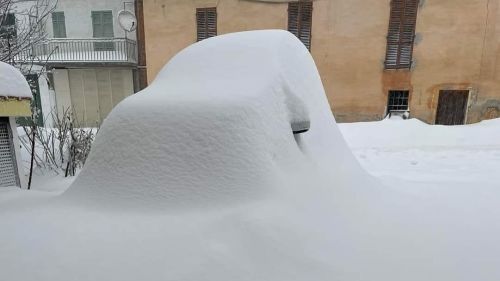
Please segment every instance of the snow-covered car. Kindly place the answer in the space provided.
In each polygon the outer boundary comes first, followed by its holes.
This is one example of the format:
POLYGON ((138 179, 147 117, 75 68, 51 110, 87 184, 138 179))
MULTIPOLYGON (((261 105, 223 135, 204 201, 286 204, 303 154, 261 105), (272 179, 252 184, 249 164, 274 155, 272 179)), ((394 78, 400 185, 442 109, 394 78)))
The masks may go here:
POLYGON ((478 206, 461 213, 447 205, 445 200, 430 200, 386 188, 362 169, 346 145, 330 109, 313 59, 301 42, 288 32, 273 30, 228 34, 205 40, 188 47, 170 61, 147 89, 126 99, 116 107, 104 122, 85 167, 70 188, 60 196, 27 196, 0 204, 0 280, 132 280, 211 281, 368 280, 372 281, 447 280, 498 280, 500 276, 499 222, 482 221, 478 206), (309 123, 307 132, 294 134, 292 124, 309 123))

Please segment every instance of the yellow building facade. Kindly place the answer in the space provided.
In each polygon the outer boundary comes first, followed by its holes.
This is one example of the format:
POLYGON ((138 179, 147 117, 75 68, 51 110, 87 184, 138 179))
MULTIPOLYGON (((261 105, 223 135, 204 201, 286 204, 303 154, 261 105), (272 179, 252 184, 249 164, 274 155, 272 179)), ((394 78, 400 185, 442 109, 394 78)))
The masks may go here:
MULTIPOLYGON (((464 107, 463 122, 470 123, 500 116, 500 15, 499 0, 441 0, 437 1, 421 0, 392 0, 398 2, 415 1, 418 6, 414 37, 411 68, 387 69, 385 62, 387 49, 389 24, 391 17, 391 0, 313 0, 312 23, 310 50, 320 72, 335 117, 340 122, 379 120, 388 114, 391 93, 398 92, 407 93, 409 115, 432 124, 436 123, 440 111, 452 106, 464 107), (448 98, 464 93, 462 101, 448 98), (451 99, 451 105, 446 104, 451 99)), ((148 80, 152 81, 161 68, 179 51, 197 41, 197 8, 216 8, 216 23, 217 35, 240 31, 266 29, 288 29, 289 5, 288 1, 212 0, 143 0, 145 48, 148 80)))

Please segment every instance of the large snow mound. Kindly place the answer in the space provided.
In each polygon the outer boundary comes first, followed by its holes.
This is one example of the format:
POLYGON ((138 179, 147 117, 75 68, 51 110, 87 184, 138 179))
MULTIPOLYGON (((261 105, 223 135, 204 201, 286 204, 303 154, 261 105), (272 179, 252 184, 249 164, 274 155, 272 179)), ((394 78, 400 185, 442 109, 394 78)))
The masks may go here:
MULTIPOLYGON (((172 60, 148 89, 127 99, 115 109, 104 123, 86 167, 65 195, 48 200, 41 193, 18 192, 24 196, 0 193, 0 237, 0 280, 115 280, 220 281, 294 280, 447 281, 500 280, 499 208, 498 185, 467 184, 444 186, 444 191, 424 194, 407 192, 413 183, 407 181, 402 187, 384 186, 366 175, 347 148, 329 109, 314 63, 304 46, 290 34, 280 31, 261 31, 227 35, 206 40, 187 49, 172 60), (295 137, 291 134, 290 124, 295 118, 312 122, 310 131, 295 137), (126 208, 127 204, 138 207, 162 207, 153 209, 126 208)), ((490 123, 492 131, 499 129, 498 123, 490 123)), ((360 135, 368 144, 372 135, 360 135)), ((418 127, 412 120, 407 129, 418 127)), ((435 181, 436 189, 445 183, 435 181)))
POLYGON ((25 78, 19 70, 12 66, 3 62, 0 62, 0 96, 4 97, 27 98, 32 99, 32 94, 30 88, 25 78))
POLYGON ((307 181, 316 178, 311 171, 322 167, 330 174, 337 175, 339 185, 344 185, 342 178, 363 178, 364 174, 348 149, 337 127, 326 98, 320 77, 310 54, 301 42, 289 32, 275 30, 237 33, 220 36, 194 44, 176 55, 164 68, 148 88, 126 99, 113 110, 103 124, 84 169, 65 195, 79 200, 104 201, 119 200, 138 205, 147 205, 145 201, 168 206, 196 204, 200 205, 263 198, 274 192, 292 178, 299 178, 307 181), (293 137, 291 123, 310 121, 310 131, 293 137))

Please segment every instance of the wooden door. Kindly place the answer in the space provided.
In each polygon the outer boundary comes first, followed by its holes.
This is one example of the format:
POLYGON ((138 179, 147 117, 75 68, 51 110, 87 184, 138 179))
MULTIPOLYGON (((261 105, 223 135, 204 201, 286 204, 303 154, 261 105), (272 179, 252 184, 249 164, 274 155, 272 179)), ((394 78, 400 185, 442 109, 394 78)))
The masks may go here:
POLYGON ((468 99, 469 91, 465 90, 444 90, 440 91, 437 111, 435 124, 446 125, 463 125, 465 121, 468 99))

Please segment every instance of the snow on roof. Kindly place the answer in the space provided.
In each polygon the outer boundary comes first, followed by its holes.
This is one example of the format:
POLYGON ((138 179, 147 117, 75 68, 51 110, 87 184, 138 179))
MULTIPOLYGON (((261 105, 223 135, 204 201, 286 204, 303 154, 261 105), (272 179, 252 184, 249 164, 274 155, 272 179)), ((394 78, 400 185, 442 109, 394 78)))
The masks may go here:
POLYGON ((31 90, 25 78, 20 71, 16 68, 10 65, 0 61, 0 96, 5 97, 23 98, 27 98, 31 99, 32 95, 31 90))
POLYGON ((329 174, 337 175, 339 186, 342 179, 354 174, 353 181, 361 179, 365 175, 347 147, 336 125, 324 92, 321 80, 311 55, 301 42, 289 32, 279 30, 246 32, 224 35, 194 44, 178 54, 167 64, 148 88, 126 99, 115 108, 103 124, 84 169, 66 195, 78 198, 92 197, 92 201, 106 201, 110 198, 121 198, 130 203, 144 204, 144 200, 167 206, 211 204, 243 201, 266 197, 290 179, 297 177, 310 183, 312 176, 311 167, 325 168, 329 174), (309 132, 293 137, 290 123, 311 121, 309 132))

